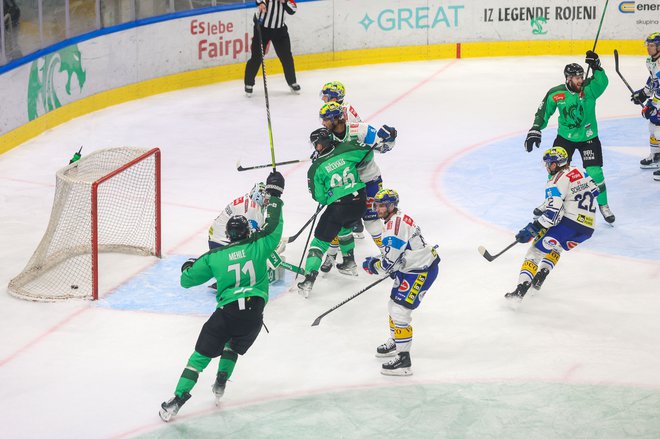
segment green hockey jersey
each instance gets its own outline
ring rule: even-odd
[[[267,261],[278,245],[282,236],[283,224],[282,211],[283,201],[277,197],[271,196],[267,207],[265,223],[262,229],[252,234],[247,239],[235,242],[209,251],[196,260],[193,265],[181,274],[180,282],[182,287],[187,288],[205,283],[214,277],[217,282],[217,307],[221,307],[228,303],[250,296],[262,297],[268,303],[269,282],[267,270]]]

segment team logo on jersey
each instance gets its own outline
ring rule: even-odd
[[[565,93],[559,93],[555,95],[552,98],[556,103],[560,101],[564,101],[565,99]]]
[[[408,216],[404,214],[403,219],[404,222],[410,226],[413,226],[413,219]]]
[[[410,285],[407,280],[403,279],[398,289],[400,291],[405,292],[403,291],[407,291],[410,289]]]
[[[245,202],[244,197],[239,197],[233,201],[233,205],[236,206],[241,204]]]
[[[583,178],[583,176],[581,172],[576,168],[576,169],[571,170],[566,176],[570,181],[572,183],[579,180]]]

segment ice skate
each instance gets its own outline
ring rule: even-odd
[[[537,272],[532,281],[532,287],[537,290],[541,290],[540,289],[546,278],[549,273],[549,271],[547,268],[543,268]]]
[[[602,215],[607,223],[611,224],[615,221],[615,217],[608,205],[609,204],[605,204],[603,205],[599,205],[599,208]]]
[[[640,161],[640,168],[643,169],[656,169],[660,168],[660,153],[650,153],[648,157],[645,158]]]
[[[317,271],[312,271],[306,275],[304,280],[297,284],[298,288],[298,293],[305,298],[308,298],[310,293],[312,289],[318,273]]]
[[[324,261],[320,268],[320,271],[324,273],[328,273],[332,268],[334,265],[336,261],[336,254],[332,255],[327,253]]]
[[[162,403],[159,415],[163,421],[168,422],[176,415],[180,409],[191,396],[189,393],[185,393],[180,396],[175,396],[168,401]]]
[[[393,339],[389,338],[386,342],[377,347],[376,352],[376,357],[388,357],[396,355],[396,345]]]
[[[214,393],[216,400],[216,406],[219,405],[220,400],[224,394],[226,386],[227,378],[227,372],[219,372],[214,383],[212,387],[212,392]]]
[[[530,287],[530,282],[524,282],[520,284],[519,283],[515,291],[508,293],[506,293],[504,297],[508,299],[515,300],[522,300],[522,299],[525,295]]]
[[[656,181],[660,181],[660,170],[653,172],[653,179]]]
[[[244,87],[245,95],[248,97],[252,97],[253,93],[253,86],[251,85],[245,85]]]
[[[342,274],[352,276],[358,276],[358,269],[354,259],[353,251],[351,250],[345,255],[343,255],[343,262],[336,264],[338,271]]]
[[[382,364],[381,372],[383,375],[396,376],[407,376],[412,375],[410,355],[409,352],[399,352],[397,356],[388,362]]]
[[[300,84],[294,83],[293,84],[289,84],[290,89],[293,94],[300,94],[301,88]]]

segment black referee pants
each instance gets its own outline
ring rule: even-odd
[[[280,28],[274,29],[262,27],[261,29],[263,48],[266,49],[268,42],[272,42],[273,47],[282,64],[286,81],[290,85],[296,83],[295,67],[292,53],[290,39],[287,26],[285,25]],[[246,64],[244,80],[244,84],[253,86],[255,83],[255,78],[261,64],[261,51],[258,38],[257,24],[255,24],[251,48],[251,57]]]

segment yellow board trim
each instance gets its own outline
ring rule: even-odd
[[[385,63],[418,61],[440,59],[506,56],[564,55],[582,55],[587,50],[593,48],[593,41],[585,40],[574,41],[520,41],[498,42],[454,43],[421,46],[409,46],[355,50],[339,52],[302,55],[295,55],[296,69],[300,71]],[[50,129],[77,117],[118,104],[166,92],[227,81],[242,79],[244,74],[244,63],[240,63],[180,73],[141,82],[102,92],[65,105],[0,136],[0,154],[5,152],[37,136]],[[641,40],[600,40],[596,50],[602,54],[611,54],[615,48],[623,55],[646,55],[645,48]],[[283,72],[278,59],[268,59],[266,62],[267,72],[275,74]]]

